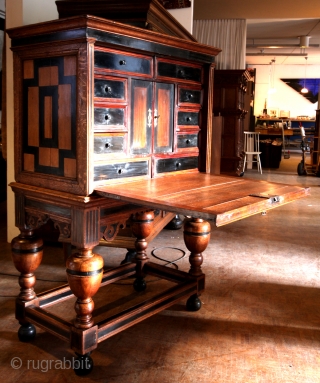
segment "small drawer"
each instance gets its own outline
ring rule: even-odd
[[[96,50],[94,54],[95,67],[98,68],[121,72],[132,73],[140,75],[152,75],[152,58],[143,56],[125,54],[121,52],[116,52],[104,51]]]
[[[177,137],[177,147],[180,149],[188,148],[192,148],[197,147],[198,143],[198,134],[179,134]]]
[[[105,79],[95,79],[94,82],[94,96],[98,98],[114,99],[125,100],[126,96],[126,88],[125,83],[124,81],[120,81]]]
[[[198,126],[199,124],[199,113],[197,112],[180,112],[182,111],[178,112],[178,125],[189,125]]]
[[[94,153],[97,154],[108,154],[119,153],[123,152],[124,148],[124,137],[122,136],[99,135],[98,135],[95,135],[94,140]]]
[[[198,104],[200,105],[201,101],[201,90],[196,90],[179,88],[179,103]]]
[[[198,168],[198,156],[193,156],[191,157],[169,158],[156,160],[156,172],[159,173],[171,172],[191,169]]]
[[[157,74],[159,77],[176,78],[174,79],[186,80],[201,83],[201,77],[202,72],[200,67],[194,67],[178,64],[167,62],[157,61]]]
[[[94,181],[101,181],[113,179],[119,179],[129,177],[146,176],[149,172],[149,160],[139,161],[117,163],[101,165],[96,165],[94,168]]]
[[[124,126],[125,118],[125,110],[122,108],[95,108],[94,111],[94,122],[95,128],[99,127],[115,126],[122,127]]]

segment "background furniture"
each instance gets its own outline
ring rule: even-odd
[[[301,137],[300,132],[300,124],[304,125],[309,144],[312,140],[315,132],[316,120],[306,120],[291,118],[286,119],[276,118],[260,118],[260,117],[256,119],[256,130],[259,130],[260,134],[263,135],[275,136],[277,135],[282,136],[282,132],[280,128],[276,129],[273,125],[279,122],[283,122],[291,125],[290,129],[285,128],[284,131],[285,137],[287,138],[286,147],[292,149],[296,149],[300,150]],[[263,123],[267,126],[264,129]]]
[[[222,125],[221,162],[221,172],[240,175],[243,168],[244,130],[244,121],[245,117],[248,112],[245,108],[245,96],[247,92],[248,82],[252,80],[250,72],[246,70],[215,70],[214,75],[214,105],[213,110],[214,116],[223,116]]]
[[[259,149],[259,133],[257,132],[244,132],[244,157],[243,172],[245,171],[246,165],[247,163],[247,167],[251,169],[252,165],[255,161],[257,164],[257,169],[262,175],[262,169],[261,165],[260,156],[261,153]]]

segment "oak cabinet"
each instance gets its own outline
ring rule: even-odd
[[[109,182],[120,182],[129,178],[133,180],[163,176],[172,172],[209,171],[209,143],[211,138],[212,98],[206,96],[213,85],[214,56],[220,50],[193,42],[113,22],[93,16],[78,16],[14,29],[9,32],[14,54],[17,152],[16,165],[16,181],[25,183],[83,195],[90,195],[96,186]]]

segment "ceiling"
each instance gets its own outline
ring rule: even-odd
[[[245,18],[247,21],[247,50],[246,63],[251,65],[256,64],[269,64],[272,59],[276,60],[277,64],[284,64],[288,65],[301,64],[305,64],[305,57],[308,57],[307,64],[320,64],[320,0],[309,0],[304,2],[295,0],[268,0],[268,2],[259,2],[255,0],[207,0],[194,0],[194,19],[226,19]],[[309,36],[308,40],[309,48],[300,48],[300,36]],[[278,46],[278,48],[270,48],[270,46]]]

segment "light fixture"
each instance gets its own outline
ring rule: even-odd
[[[309,46],[309,44],[310,36],[300,36],[300,48],[308,48]]]
[[[301,90],[301,93],[308,93],[308,90],[305,85],[306,81],[306,75],[307,65],[307,61],[308,57],[305,57],[305,71],[304,82],[304,86]]]

